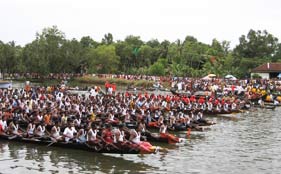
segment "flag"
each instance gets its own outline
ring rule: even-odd
[[[137,56],[139,52],[139,48],[135,47],[133,50],[133,54],[136,56]]]

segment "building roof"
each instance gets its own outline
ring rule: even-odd
[[[266,63],[264,64],[259,66],[253,69],[252,70],[253,73],[264,73],[277,72],[281,72],[281,63]]]

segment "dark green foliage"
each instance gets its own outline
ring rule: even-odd
[[[25,73],[25,72],[42,74],[67,72],[68,73],[115,73],[138,74],[163,75],[183,76],[200,77],[209,73],[213,73],[221,77],[227,74],[232,74],[238,77],[244,77],[249,76],[250,70],[266,62],[281,62],[281,45],[276,37],[266,31],[259,31],[250,30],[246,36],[242,35],[239,39],[239,43],[232,51],[229,46],[231,44],[227,41],[221,42],[215,39],[209,44],[202,43],[192,36],[186,36],[184,40],[177,39],[174,43],[167,40],[160,42],[156,39],[152,39],[147,42],[142,41],[140,37],[131,35],[127,36],[124,40],[114,41],[111,33],[105,34],[101,42],[97,42],[89,36],[82,37],[79,41],[75,39],[68,40],[63,33],[55,26],[43,29],[41,33],[37,33],[34,40],[23,47],[16,46],[14,42],[4,43],[0,41],[0,69],[2,73],[12,73],[16,72]]]

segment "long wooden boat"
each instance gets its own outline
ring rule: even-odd
[[[264,102],[264,105],[267,106],[274,106],[278,107],[281,106],[281,103],[275,104],[272,102]]]
[[[191,131],[203,131],[209,129],[209,125],[203,125],[203,122],[200,126],[200,124],[193,125],[195,126],[190,127]],[[189,127],[182,125],[176,125],[172,128],[169,128],[169,131],[177,131],[175,132],[182,131],[187,131]],[[159,126],[157,126],[157,122],[149,122],[151,123],[147,125],[147,127],[148,129],[159,130]]]
[[[11,88],[12,87],[12,83],[8,81],[4,81],[0,80],[0,88],[3,89]]]
[[[148,141],[151,142],[168,143],[171,144],[182,143],[184,140],[184,138],[180,138],[172,135],[170,135],[174,137],[165,136],[165,137],[160,135],[160,134],[157,133],[145,132],[143,137]]]
[[[172,88],[171,90],[170,88],[170,92],[174,95],[179,96],[186,96],[190,97],[190,93],[189,92],[179,91],[174,88]]]
[[[150,153],[154,153],[158,151],[159,147],[154,146],[151,148],[151,152],[144,152],[136,145],[132,147],[127,146],[117,147],[117,145],[107,145],[102,148],[99,148],[95,146],[89,145],[85,143],[69,142],[53,142],[49,140],[43,140],[18,137],[1,134],[0,135],[0,139],[4,139],[5,140],[19,142],[36,144],[37,145],[42,145],[59,147],[66,148],[81,150],[93,152],[98,153],[105,153],[124,154],[137,154]]]
[[[241,110],[236,109],[238,110],[230,110],[226,111],[222,109],[223,110],[217,111],[219,110],[210,110],[212,111],[208,110],[205,110],[203,111],[204,115],[212,115],[227,114],[234,114],[244,112]]]
[[[258,104],[255,104],[254,107],[264,109],[269,109],[273,110],[277,107],[274,105],[264,105],[262,106]]]

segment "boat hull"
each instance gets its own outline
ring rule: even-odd
[[[88,151],[98,153],[105,153],[124,154],[138,154],[142,152],[138,149],[134,148],[123,148],[117,149],[109,146],[98,150],[95,148],[85,144],[86,143],[73,143],[59,142],[53,143],[52,141],[48,140],[39,140],[26,138],[16,137],[11,139],[11,136],[4,135],[0,135],[0,139],[4,139],[5,140],[19,142],[32,144],[49,146],[51,143],[51,146],[65,148],[80,150]]]

